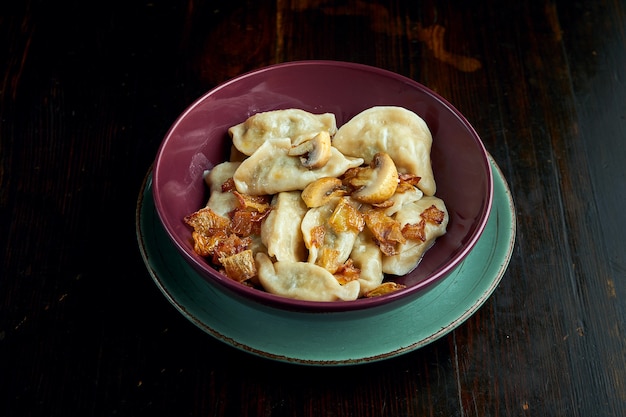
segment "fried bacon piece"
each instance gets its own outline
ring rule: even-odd
[[[315,247],[319,247],[323,244],[325,237],[325,233],[326,233],[324,225],[320,225],[311,229],[311,245]]]
[[[185,217],[184,222],[193,228],[198,233],[205,235],[210,235],[215,230],[225,230],[229,228],[230,223],[228,219],[215,213],[210,207],[205,207]]]
[[[429,207],[419,215],[423,219],[419,222],[414,224],[406,224],[402,229],[402,235],[408,240],[419,240],[423,242],[426,240],[425,227],[427,222],[433,224],[441,224],[445,217],[445,213],[437,208],[434,204]]]
[[[389,256],[396,255],[397,244],[402,244],[406,242],[406,238],[403,236],[400,223],[388,216],[381,210],[371,209],[364,214],[365,224],[371,232],[376,243],[384,254]]]
[[[428,222],[434,224],[441,224],[445,217],[445,213],[439,209],[433,204],[428,208],[421,213],[421,217],[425,219]]]
[[[409,174],[403,173],[405,174],[399,174],[399,183],[395,193],[402,193],[410,190],[416,187],[422,177],[417,176],[413,174]]]
[[[256,265],[249,247],[252,241],[251,235],[259,235],[262,221],[270,212],[269,196],[250,196],[230,190],[236,195],[240,206],[230,213],[230,219],[216,214],[210,207],[205,207],[184,218],[185,223],[193,228],[192,236],[194,243],[194,251],[204,257],[209,258],[214,265],[224,267],[224,272],[232,279],[242,282],[256,276]],[[222,190],[229,188],[229,180],[222,184]]]
[[[390,281],[381,284],[375,288],[366,293],[365,297],[369,298],[383,295],[391,293],[407,287],[404,285],[400,284]]]
[[[228,277],[239,282],[244,282],[256,276],[257,272],[256,264],[254,259],[252,250],[248,249],[229,256],[224,256],[219,259],[219,261],[223,266]]]
[[[260,235],[262,222],[269,213],[269,210],[263,213],[259,213],[258,211],[252,211],[239,209],[235,209],[231,214],[230,228],[232,232],[240,236]]]
[[[344,199],[341,199],[334,210],[328,221],[329,224],[336,233],[347,232],[361,232],[365,226],[365,222],[361,213],[353,206]]]
[[[240,236],[260,235],[261,227],[262,222],[270,212],[270,197],[265,195],[261,196],[253,196],[240,193],[236,191],[232,191],[237,198],[239,205],[237,209],[233,210],[230,214],[231,219],[230,228],[232,232]],[[228,181],[227,180],[222,186],[223,190]]]
[[[236,190],[234,179],[232,177],[228,179],[221,185],[221,191],[224,192],[231,192],[235,190]]]
[[[270,209],[271,197],[266,195],[253,196],[247,194],[243,194],[236,191],[231,191],[237,198],[241,208],[258,212],[263,213]]]
[[[322,246],[319,251],[317,259],[315,260],[315,264],[322,267],[333,274],[340,268],[341,264],[339,260],[339,256],[340,254],[338,250],[328,247]]]
[[[421,179],[422,178],[418,176],[413,174],[407,173],[400,173],[399,175],[399,179],[400,183],[405,183],[413,186],[417,186],[417,185]]]
[[[344,264],[340,266],[334,274],[335,277],[342,286],[351,281],[358,280],[360,277],[360,273],[361,273],[360,269],[355,266],[352,259],[350,257]]]
[[[225,230],[219,229],[215,229],[213,233],[208,234],[200,233],[195,230],[192,232],[192,236],[194,243],[194,251],[201,256],[206,257],[212,257],[215,252],[215,250],[221,240],[227,237]]]
[[[402,235],[408,240],[412,240],[416,241],[419,240],[423,242],[426,240],[425,227],[426,222],[423,218],[420,222],[413,224],[405,224],[402,230]]]
[[[214,236],[217,240],[217,244],[215,245],[211,254],[213,264],[221,264],[221,259],[231,256],[248,249],[252,241],[251,237],[240,237],[232,233],[225,235],[220,233]]]

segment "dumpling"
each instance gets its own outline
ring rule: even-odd
[[[360,274],[359,278],[360,286],[360,296],[362,296],[380,285],[384,279],[384,275],[382,269],[382,253],[374,241],[372,236],[368,229],[364,229],[358,236],[349,257],[353,260],[354,266],[360,269]]]
[[[275,138],[290,138],[292,144],[298,144],[313,137],[322,131],[328,132],[331,137],[336,133],[337,128],[335,115],[331,113],[315,114],[299,109],[284,109],[257,113],[251,116],[244,122],[231,127],[228,131],[236,148],[244,154],[250,156],[266,141]]]
[[[305,261],[307,256],[301,229],[301,223],[302,219],[307,212],[307,208],[300,196],[300,192],[296,191],[278,193],[273,197],[271,207],[271,212],[263,222],[261,228],[261,238],[267,249],[268,254],[273,257],[278,261]]]
[[[389,208],[384,209],[384,213],[388,216],[392,216],[398,211],[405,205],[419,200],[423,197],[423,192],[419,189],[415,187],[410,187],[400,192],[396,191],[393,196],[388,200],[393,203]]]
[[[328,162],[322,167],[318,169],[309,169],[303,166],[298,156],[291,156],[287,154],[291,148],[291,140],[287,138],[274,138],[266,141],[249,157],[243,161],[233,176],[236,188],[240,193],[252,195],[269,195],[285,191],[303,190],[309,183],[323,177],[339,177],[349,169],[362,165],[364,159],[347,157],[331,146],[331,156]]]
[[[434,243],[437,237],[441,236],[446,233],[446,229],[449,219],[448,213],[443,200],[436,197],[426,196],[419,200],[403,206],[395,215],[395,220],[399,222],[402,228],[406,225],[417,225],[424,220],[424,241],[417,239],[407,239],[406,243],[400,244],[396,255],[387,256],[383,256],[383,272],[395,275],[404,275],[412,271],[420,262],[424,254]],[[428,210],[433,210],[431,206],[435,206],[435,211],[440,211],[441,217],[436,221],[429,221],[425,219],[423,215]]]
[[[382,152],[389,154],[395,163],[399,172],[414,174],[422,178],[417,185],[428,197],[434,195],[436,191],[436,185],[432,169],[430,155],[432,144],[432,135],[425,121],[415,113],[405,108],[392,106],[377,106],[365,110],[355,116],[345,124],[339,128],[333,139],[333,145],[347,156],[364,158],[365,163],[370,163],[375,154]]]
[[[206,206],[209,207],[217,214],[224,217],[228,217],[228,214],[238,206],[238,201],[235,195],[231,192],[222,192],[222,184],[233,176],[240,163],[236,162],[225,162],[220,164],[219,164],[205,174],[205,181],[209,188],[210,192],[210,196]]]
[[[359,281],[355,280],[341,285],[333,275],[322,267],[306,262],[299,262],[281,261],[273,263],[266,254],[258,253],[256,259],[259,281],[265,290],[271,293],[289,298],[312,301],[351,301],[358,298],[360,290]]]
[[[309,209],[302,220],[301,227],[305,245],[309,251],[308,262],[321,266],[334,274],[348,259],[358,235],[365,225],[357,209],[350,205],[349,197],[343,198],[337,198],[322,206]]]

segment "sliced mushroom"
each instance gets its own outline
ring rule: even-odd
[[[351,195],[355,200],[368,204],[377,204],[382,203],[393,196],[398,185],[398,172],[394,163],[390,156],[386,153],[377,153],[373,158],[369,166],[355,169],[345,181],[352,187],[356,189]]]
[[[340,179],[333,177],[324,177],[312,182],[305,187],[301,194],[301,198],[309,208],[319,207],[329,202],[334,198],[343,196],[347,194],[347,190]]]
[[[293,156],[300,156],[301,161],[303,166],[310,169],[315,169],[323,167],[329,160],[331,156],[331,141],[329,133],[326,131],[322,131],[312,138],[301,143],[293,147],[289,150],[288,155]]]

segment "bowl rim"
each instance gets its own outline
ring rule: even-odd
[[[197,98],[179,114],[164,136],[159,146],[153,165],[153,184],[158,184],[160,176],[159,166],[163,158],[163,153],[177,128],[193,110],[205,101],[231,85],[252,77],[256,77],[268,72],[291,67],[320,66],[349,69],[394,79],[422,92],[436,100],[459,120],[468,131],[479,148],[483,166],[486,167],[486,181],[487,194],[484,199],[486,206],[472,233],[454,259],[431,272],[429,276],[415,285],[382,296],[348,301],[311,301],[288,298],[244,285],[231,279],[217,271],[207,262],[201,263],[195,255],[189,252],[189,246],[184,243],[181,237],[174,233],[172,223],[162,212],[163,204],[159,187],[152,187],[152,194],[158,216],[170,240],[191,266],[216,288],[223,288],[240,297],[282,310],[325,313],[332,312],[354,311],[396,304],[396,302],[417,296],[430,286],[440,281],[459,265],[473,249],[484,230],[491,212],[493,200],[493,175],[487,151],[478,133],[464,115],[447,100],[426,86],[406,76],[381,68],[355,62],[326,60],[301,60],[273,64],[245,72],[215,86]]]

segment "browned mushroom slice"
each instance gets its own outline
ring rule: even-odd
[[[317,169],[323,167],[329,160],[331,156],[331,140],[328,132],[322,131],[311,139],[305,141],[298,145],[294,146],[289,150],[288,155],[293,156],[299,156],[303,166],[309,169]]]
[[[350,186],[356,189],[351,195],[355,200],[365,203],[370,204],[382,203],[392,197],[396,190],[398,185],[398,173],[395,164],[389,155],[385,153],[377,153],[373,158],[369,167],[362,167],[352,170],[353,176],[345,180]]]
[[[344,195],[347,193],[347,189],[343,185],[340,179],[333,177],[323,177],[307,185],[301,193],[301,197],[307,207],[312,208],[321,206],[329,202],[333,199]]]

